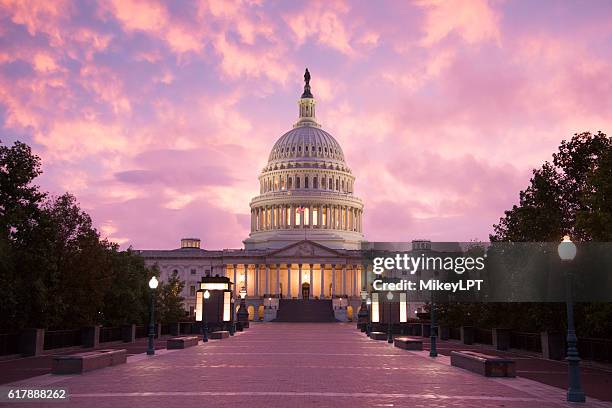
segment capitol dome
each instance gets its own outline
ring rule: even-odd
[[[251,200],[251,233],[244,242],[247,249],[281,248],[297,241],[306,240],[317,242],[332,248],[359,249],[363,239],[362,226],[363,202],[353,195],[354,176],[346,163],[341,146],[332,135],[322,129],[315,116],[315,100],[310,89],[310,73],[306,70],[304,91],[298,102],[299,117],[293,128],[280,137],[272,148],[267,164],[259,175],[260,194]]]
[[[269,157],[269,163],[291,159],[304,158],[334,161],[341,163],[345,162],[344,156],[340,144],[327,132],[319,128],[311,126],[298,126],[281,136],[273,147]]]

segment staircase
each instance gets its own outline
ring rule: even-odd
[[[336,322],[331,299],[327,300],[321,299],[322,300],[311,299],[307,300],[301,299],[280,299],[279,306],[277,313],[277,318],[273,321],[280,322]]]

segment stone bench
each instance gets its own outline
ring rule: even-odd
[[[212,339],[224,339],[229,337],[229,331],[216,331],[211,333],[210,332],[209,338]]]
[[[409,350],[416,350],[423,351],[423,343],[422,339],[410,337],[396,337],[394,340],[394,346],[402,349]]]
[[[198,336],[188,336],[186,337],[181,337],[171,338],[167,340],[167,349],[183,349],[197,345],[199,340]]]
[[[374,340],[387,340],[387,333],[378,331],[373,331],[375,332],[370,332],[370,338]]]
[[[52,363],[52,374],[78,374],[110,366],[126,363],[127,357],[127,353],[126,349],[105,349],[67,355],[61,355],[53,356]]]
[[[510,359],[498,357],[470,351],[451,351],[451,365],[471,371],[487,377],[516,377],[515,365],[515,361]]]

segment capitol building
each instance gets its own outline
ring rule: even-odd
[[[234,290],[246,289],[248,310],[251,318],[260,316],[265,309],[279,310],[280,300],[297,299],[326,300],[340,321],[356,316],[361,291],[365,288],[365,276],[360,249],[364,240],[363,229],[364,204],[354,193],[355,178],[347,162],[341,146],[334,137],[323,129],[316,119],[316,102],[310,87],[310,73],[306,69],[304,90],[298,102],[299,114],[291,129],[281,136],[272,147],[267,163],[259,175],[259,194],[250,201],[250,234],[244,241],[244,249],[227,249],[219,250],[203,248],[198,238],[182,238],[180,248],[171,250],[140,250],[148,266],[156,265],[161,273],[161,280],[167,280],[175,271],[184,283],[185,308],[193,315],[195,304],[195,295],[201,276],[225,276],[235,283]]]

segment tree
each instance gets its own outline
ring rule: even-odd
[[[89,215],[81,209],[75,197],[67,193],[56,197],[50,197],[32,183],[40,173],[40,160],[25,143],[16,142],[12,147],[0,146],[0,311],[0,333],[13,332],[25,327],[60,328],[75,328],[94,324],[117,325],[124,323],[146,323],[150,292],[147,283],[152,274],[158,274],[157,270],[146,267],[143,258],[130,249],[120,252],[118,245],[101,238]],[[181,283],[173,281],[162,288],[164,309],[168,318],[176,316],[182,300],[180,296]]]
[[[539,169],[534,170],[529,186],[519,194],[519,204],[507,211],[494,228],[494,233],[490,237],[491,241],[534,242],[558,242],[564,234],[569,234],[574,240],[606,242],[612,241],[612,142],[602,131],[595,134],[584,132],[575,135],[568,141],[562,141],[557,153],[553,154],[552,163],[547,162]],[[551,328],[542,326],[542,322],[548,322],[557,328],[561,328],[565,321],[565,312],[561,304],[514,304],[502,319],[512,324],[526,326],[531,330]],[[576,314],[577,328],[582,335],[609,335],[612,331],[612,304],[576,304]]]
[[[179,279],[177,272],[174,272],[169,278],[168,283],[161,282],[158,291],[158,300],[159,320],[164,323],[177,322],[184,317],[185,313],[183,305],[184,299],[181,295],[183,288],[184,290],[185,283]]]
[[[563,235],[568,234],[577,240],[586,241],[592,240],[607,241],[612,240],[612,227],[607,223],[612,215],[610,197],[612,186],[612,142],[602,131],[594,135],[588,132],[573,135],[570,140],[562,142],[557,153],[553,154],[553,163],[547,162],[539,169],[534,170],[529,186],[519,194],[519,204],[507,211],[494,228],[494,233],[490,237],[491,241],[536,242],[559,241]]]

